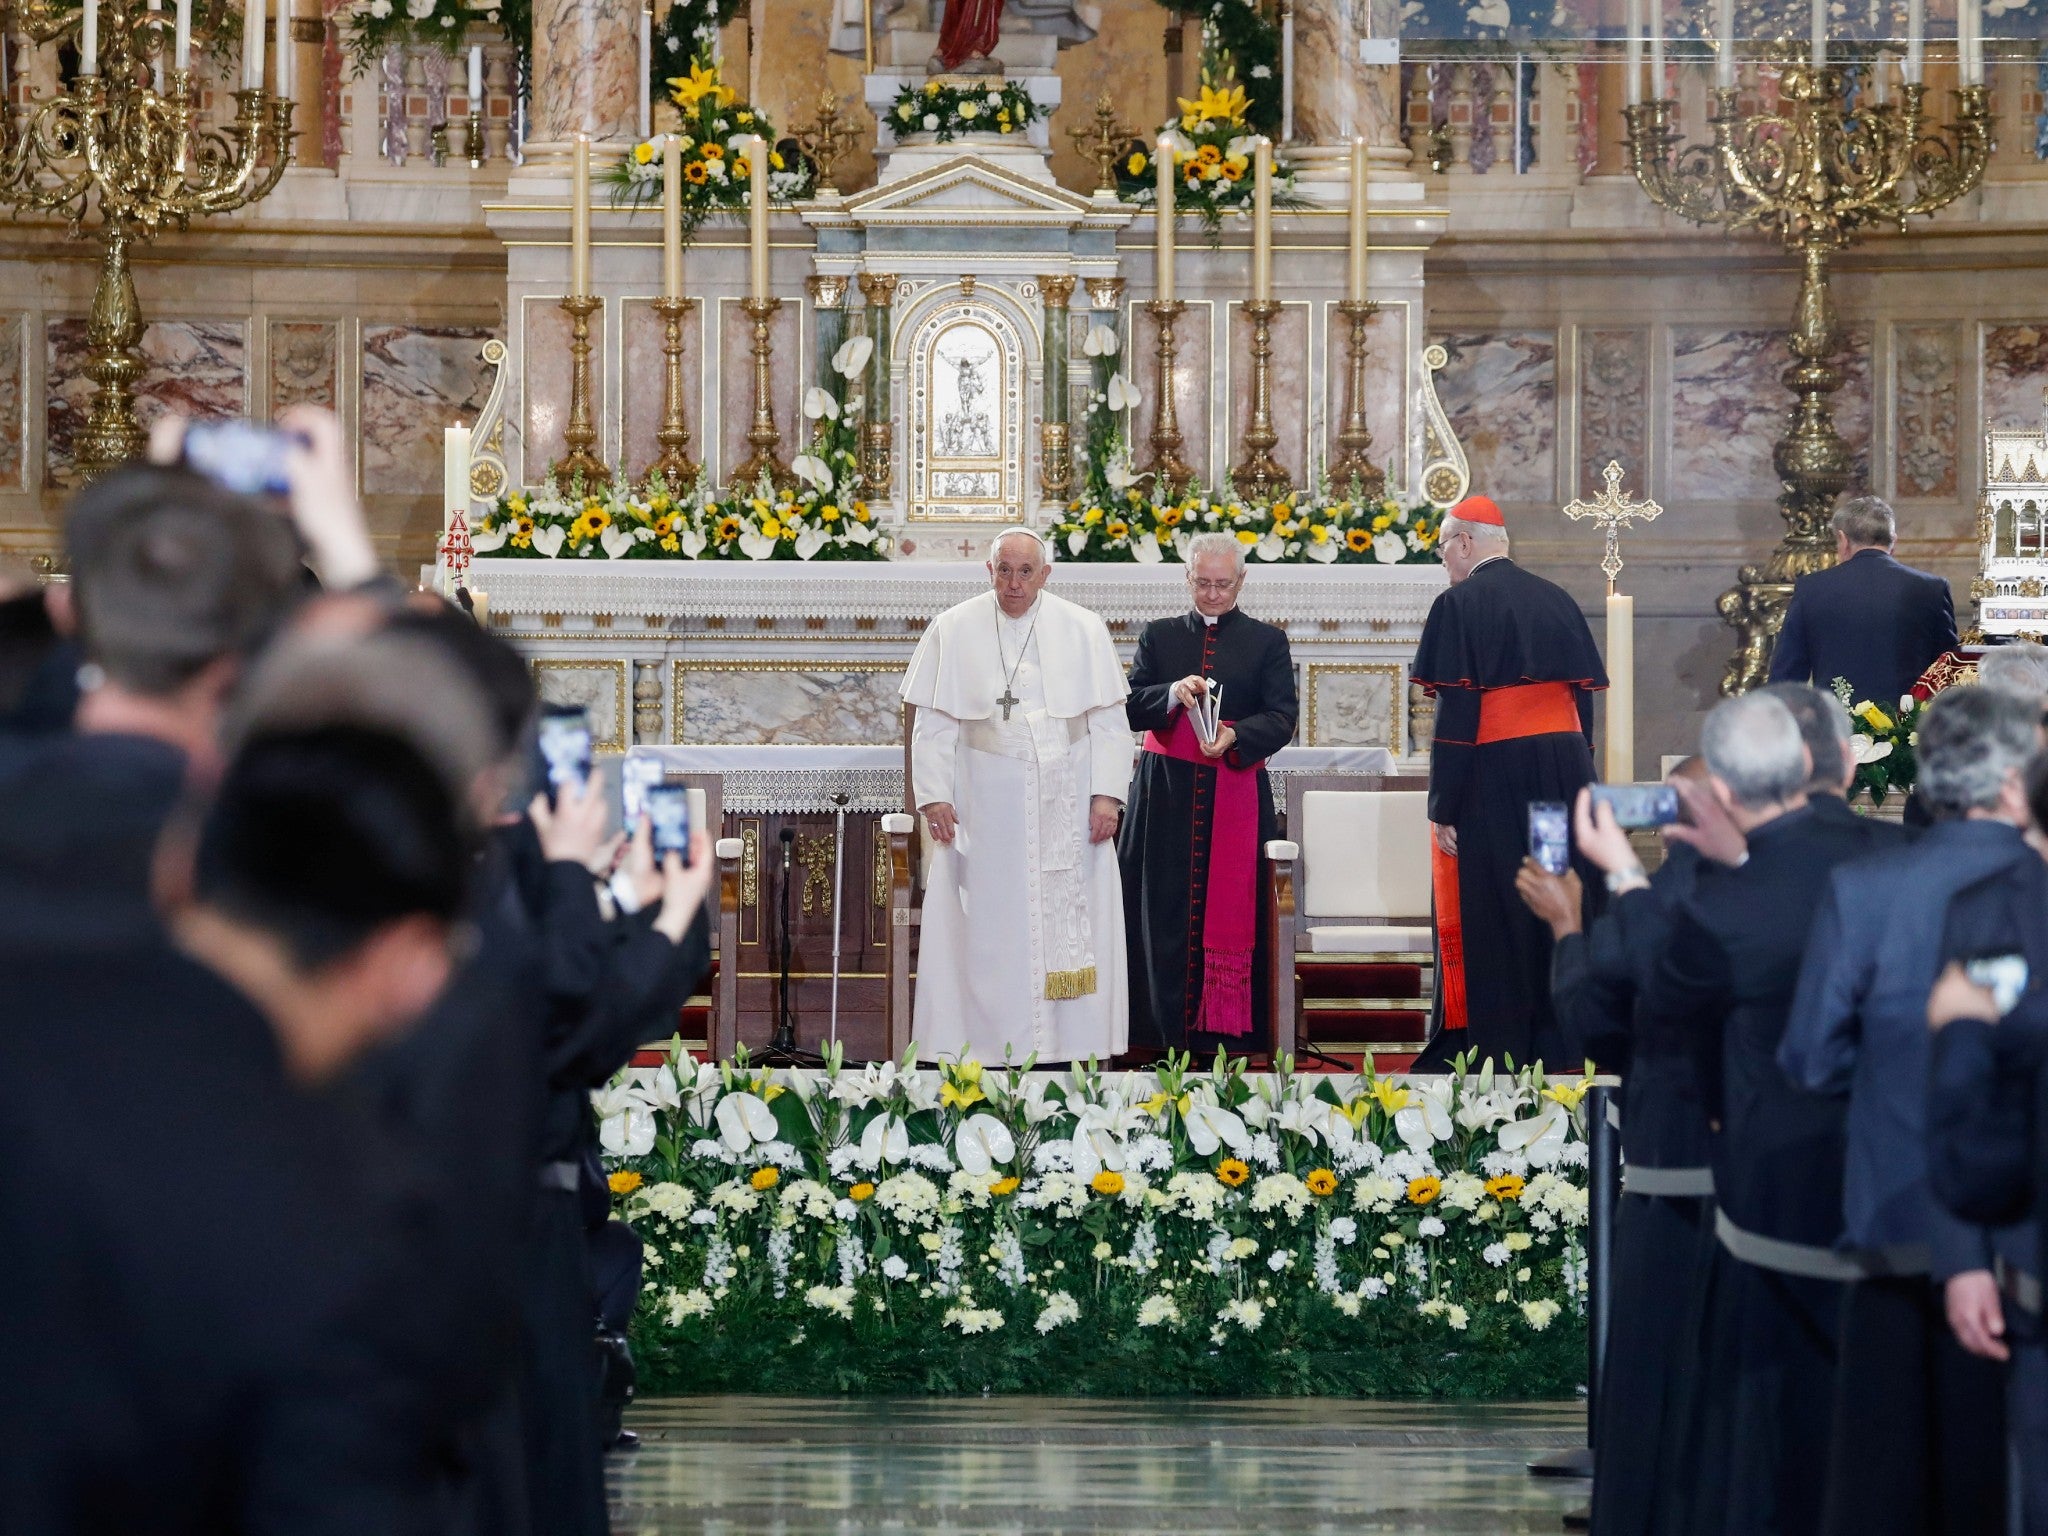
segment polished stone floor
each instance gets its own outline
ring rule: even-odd
[[[729,1397],[643,1402],[628,1417],[643,1446],[612,1463],[613,1529],[620,1536],[1054,1536],[1116,1532],[1184,1536],[1249,1532],[1346,1533],[1494,1533],[1559,1531],[1565,1510],[1583,1505],[1587,1484],[1531,1478],[1524,1468],[1530,1457],[1583,1442],[1584,1409],[1580,1404],[1454,1405],[1302,1400],[1240,1402],[983,1399],[802,1400]]]

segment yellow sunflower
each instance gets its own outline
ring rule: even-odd
[[[703,185],[708,179],[708,173],[702,161],[693,161],[686,164],[683,168],[684,179],[692,184]]]
[[[1354,527],[1347,532],[1345,540],[1347,549],[1355,553],[1361,553],[1371,548],[1372,536],[1367,530]]]
[[[1150,163],[1148,156],[1142,150],[1131,154],[1126,163],[1127,172],[1134,177],[1144,175]]]
[[[1216,1176],[1221,1182],[1233,1188],[1242,1186],[1250,1177],[1250,1169],[1246,1163],[1237,1158],[1226,1158],[1217,1167]]]
[[[1338,1186],[1338,1179],[1333,1170],[1326,1168],[1317,1168],[1307,1175],[1305,1183],[1310,1192],[1319,1197],[1326,1197],[1334,1193]]]
[[[1406,1198],[1412,1204],[1419,1206],[1427,1205],[1435,1201],[1441,1193],[1441,1181],[1434,1176],[1424,1176],[1410,1181],[1406,1190]]]
[[[737,516],[727,515],[717,525],[716,536],[719,542],[726,543],[738,538],[743,530],[743,524]]]

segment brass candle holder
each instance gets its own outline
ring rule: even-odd
[[[1041,426],[1040,486],[1042,494],[1048,501],[1064,504],[1071,493],[1073,485],[1073,463],[1070,422],[1043,422]]]
[[[1343,423],[1335,438],[1340,453],[1329,465],[1328,478],[1332,489],[1343,495],[1355,481],[1366,499],[1378,499],[1385,491],[1386,473],[1366,456],[1373,439],[1366,417],[1367,327],[1379,307],[1375,301],[1346,299],[1335,306],[1349,324],[1346,399]]]
[[[1157,325],[1157,403],[1154,426],[1149,438],[1151,457],[1140,473],[1150,478],[1152,496],[1159,501],[1173,500],[1196,483],[1196,472],[1182,459],[1180,450],[1184,439],[1178,423],[1175,395],[1176,324],[1188,306],[1181,300],[1151,300],[1143,306]]]
[[[592,413],[590,318],[602,310],[604,300],[593,295],[570,295],[560,300],[560,307],[573,319],[570,346],[571,368],[569,416],[564,432],[566,453],[551,467],[550,476],[558,489],[565,491],[579,479],[587,490],[610,484],[610,469],[592,451],[598,436]]]
[[[860,273],[857,282],[865,304],[866,332],[874,345],[864,397],[859,471],[864,497],[874,501],[886,501],[891,491],[893,479],[893,414],[890,401],[890,367],[893,296],[901,280],[898,275],[883,273]]]
[[[700,470],[687,451],[690,436],[684,407],[683,324],[695,301],[688,298],[661,298],[652,301],[652,308],[662,321],[664,366],[662,416],[655,438],[662,451],[646,471],[647,479],[660,475],[673,489],[686,490],[694,484]]]
[[[1291,491],[1291,474],[1270,455],[1279,438],[1273,426],[1271,407],[1271,322],[1281,313],[1282,305],[1274,300],[1247,301],[1243,309],[1252,322],[1252,378],[1250,416],[1243,437],[1244,458],[1231,472],[1232,484],[1245,501],[1270,501]]]
[[[744,493],[765,476],[777,490],[792,489],[796,483],[793,473],[775,452],[781,438],[773,413],[770,363],[772,354],[771,321],[782,305],[780,298],[745,298],[740,305],[752,322],[752,346],[754,386],[753,416],[746,439],[753,451],[735,470],[730,484],[736,493]]]
[[[486,161],[487,151],[484,119],[480,106],[466,119],[464,134],[464,152],[470,169],[480,169]]]

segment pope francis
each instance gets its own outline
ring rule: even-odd
[[[1133,744],[1123,706],[1128,689],[1105,624],[1098,616],[1043,590],[1051,570],[1046,546],[1032,530],[1014,527],[997,536],[988,565],[994,590],[956,605],[931,622],[911,661],[901,695],[916,708],[912,738],[912,788],[934,849],[926,881],[914,1016],[915,1040],[924,1059],[967,1053],[986,1063],[1035,1055],[1041,1063],[1105,1057],[1124,1051],[1128,1036],[1125,940],[1114,836],[1132,772]]]

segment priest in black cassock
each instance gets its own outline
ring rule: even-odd
[[[1416,1067],[1440,1067],[1460,1050],[1520,1065],[1539,1058],[1558,1064],[1563,1044],[1549,994],[1552,937],[1516,895],[1516,874],[1529,850],[1529,804],[1537,802],[1573,803],[1580,788],[1593,780],[1591,694],[1608,686],[1604,666],[1579,605],[1566,591],[1514,564],[1502,515],[1491,499],[1473,495],[1457,505],[1443,523],[1439,549],[1451,583],[1430,610],[1410,676],[1438,701],[1431,759],[1429,814],[1434,830],[1433,870],[1439,945],[1439,1029]]]
[[[1145,734],[1118,843],[1130,954],[1131,1043],[1135,1048],[1213,1050],[1221,1044],[1234,1052],[1275,1048],[1266,989],[1254,983],[1268,965],[1262,917],[1271,895],[1260,875],[1263,844],[1280,835],[1265,760],[1292,739],[1298,712],[1297,686],[1286,633],[1246,615],[1236,606],[1245,578],[1243,546],[1230,534],[1197,535],[1185,554],[1193,612],[1148,624],[1137,644],[1126,708],[1131,727]],[[1214,689],[1221,725],[1205,743],[1189,711]]]

